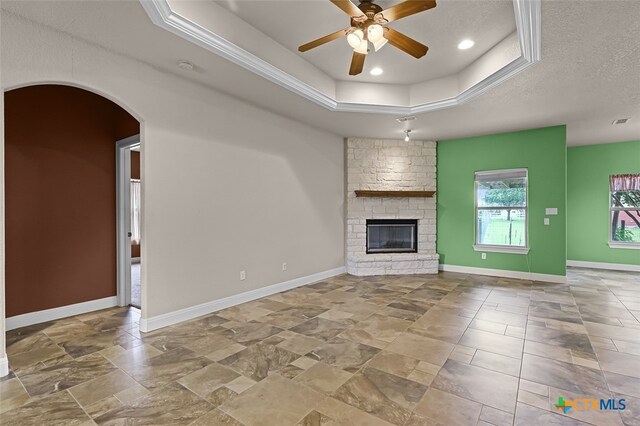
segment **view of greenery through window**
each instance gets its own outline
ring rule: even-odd
[[[611,193],[611,240],[617,242],[640,243],[640,191],[618,191]]]
[[[526,233],[526,177],[519,177],[490,180],[481,180],[477,182],[477,244],[517,246],[525,247],[527,242]]]
[[[524,216],[520,211],[513,211],[511,219],[507,219],[504,215],[505,211],[480,211],[478,219],[478,244],[501,245],[526,246],[526,241],[525,228],[526,224]]]

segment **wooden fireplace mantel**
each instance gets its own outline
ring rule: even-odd
[[[404,190],[355,190],[356,197],[425,197],[423,198],[433,197],[436,191],[426,191]]]

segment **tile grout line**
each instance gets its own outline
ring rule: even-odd
[[[574,419],[573,417],[560,414],[550,410],[545,410],[553,415],[558,416],[561,418],[567,418],[585,423],[591,425],[596,426],[598,425],[591,422],[592,421]],[[570,283],[567,283],[568,290],[573,300],[573,304],[578,310],[578,315],[580,315],[580,319],[584,326],[584,322],[582,318],[582,315],[579,310],[573,294],[570,288],[571,287]],[[533,382],[541,384],[548,387],[549,392],[547,398],[548,405],[550,402],[551,394],[550,392],[551,386],[543,383]],[[600,371],[605,379],[605,384],[607,384],[608,389],[608,384],[605,377],[602,368],[598,371]],[[533,405],[525,403],[527,402],[522,402],[522,404],[535,408],[538,408]],[[591,343],[590,334],[587,331],[587,335]],[[576,364],[566,362],[569,364],[575,365]],[[528,328],[528,320],[526,326]],[[514,418],[514,426],[515,424],[515,416]],[[518,402],[516,399],[516,406]],[[524,358],[524,351],[523,356]],[[594,352],[595,355],[595,349]],[[597,359],[597,353],[596,356]]]
[[[600,365],[599,358],[594,348],[593,350],[593,343],[592,343],[590,334],[587,330],[587,336],[592,347],[592,349],[597,360],[600,373],[601,373],[608,390],[609,390],[610,396],[612,396],[606,376]],[[567,283],[569,293],[570,293],[579,316],[583,326],[584,326],[584,320],[573,293],[571,290],[571,284]],[[596,426],[598,426],[590,421],[584,420],[585,423],[591,424]],[[622,422],[622,419],[619,412],[617,414]],[[607,285],[606,288],[613,294]],[[599,276],[598,279],[599,281],[603,281]],[[567,417],[572,418],[569,416],[562,416]],[[573,358],[573,353],[571,353],[571,354]],[[549,393],[549,399],[551,396]],[[586,326],[585,329],[586,331]],[[585,367],[588,368],[590,367]]]
[[[92,417],[90,416],[86,410],[79,402],[76,398],[69,390],[71,388],[67,388],[66,390],[65,388],[65,392],[71,396],[71,397],[76,403],[83,412],[88,416],[89,420],[93,422],[95,424]]]
[[[112,365],[118,370],[128,377],[137,384],[148,390],[150,395],[153,392],[147,388],[140,383],[132,376],[126,371],[115,364],[108,358],[106,357],[98,351],[97,353],[101,355],[108,362]],[[121,400],[115,394],[111,395],[117,400],[124,406],[130,406],[134,402],[149,395],[142,395],[130,402],[126,403]],[[105,399],[107,398],[102,398]]]
[[[476,318],[478,314],[487,301],[495,289],[492,288],[487,295],[482,301],[481,305],[475,313],[471,320],[463,332],[458,342],[461,340],[465,333],[469,330],[472,323]],[[482,411],[486,404],[475,401],[480,405],[480,412],[476,421],[476,424],[481,421]],[[469,366],[471,363],[475,357],[479,349],[475,348],[474,354],[471,360]],[[468,274],[462,282],[469,278]],[[515,409],[514,411],[514,420],[515,418]],[[517,399],[517,392],[516,397]],[[505,331],[506,333],[506,328]],[[494,408],[496,407],[491,407]]]
[[[593,344],[590,333],[587,330],[587,336],[592,347],[593,352],[596,359],[598,363],[599,370],[602,375],[604,381],[609,391],[609,396],[613,398],[613,391],[612,391],[608,380],[604,370],[603,370],[597,353],[593,346]],[[609,287],[608,285],[604,283],[601,277],[598,277],[598,281],[602,284],[606,286],[607,290],[626,308],[626,307]],[[569,284],[569,290],[571,294],[581,319],[583,325],[584,327],[584,320],[581,312],[574,297],[573,292],[572,293]],[[624,421],[620,412],[617,412],[618,416],[624,425]],[[615,347],[615,342],[611,339],[614,344]]]
[[[518,374],[518,379],[516,388],[516,392],[514,406],[514,412],[512,422],[512,426],[515,426],[515,422],[517,417],[518,399],[519,399],[520,385],[522,380],[522,371],[524,364],[524,353],[527,333],[529,322],[529,313],[531,305],[531,296],[533,289],[533,284],[530,284],[529,293],[529,302],[527,306],[527,311],[524,332],[522,340],[522,351],[520,359],[520,368]]]

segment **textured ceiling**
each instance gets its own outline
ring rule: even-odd
[[[424,58],[416,59],[388,44],[376,53],[372,51],[367,55],[364,72],[356,77],[348,75],[352,50],[344,39],[337,40],[303,53],[297,51],[298,46],[338,30],[349,27],[349,17],[328,0],[282,1],[258,0],[223,0],[215,2],[226,8],[251,25],[337,80],[374,82],[396,84],[411,84],[459,72],[503,39],[516,30],[513,5],[509,0],[474,1],[462,0],[441,0],[435,8],[388,24],[393,28],[427,45],[430,50]],[[458,42],[468,38],[477,42],[473,48],[462,51],[457,48]],[[375,2],[385,9],[396,4],[401,0],[392,1],[383,0]],[[385,72],[380,76],[370,76],[369,71],[374,67],[381,67]]]
[[[568,126],[568,143],[572,145],[610,142],[640,138],[640,2],[636,1],[542,1],[542,60],[525,71],[462,106],[421,114],[411,124],[413,137],[436,140],[564,124]],[[217,56],[153,25],[137,1],[12,2],[3,0],[1,4],[4,10],[59,29],[75,36],[145,62],[153,66],[198,82],[283,115],[342,136],[401,138],[404,127],[396,123],[394,116],[331,112]],[[196,71],[189,73],[181,72],[175,64],[183,58],[196,63]],[[612,127],[611,120],[631,116],[630,124]]]

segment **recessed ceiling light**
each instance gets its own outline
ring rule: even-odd
[[[378,67],[375,67],[370,70],[370,74],[374,76],[378,76],[384,73],[382,69]]]
[[[463,50],[469,49],[470,48],[474,46],[475,42],[469,39],[465,39],[458,44],[458,49]]]

